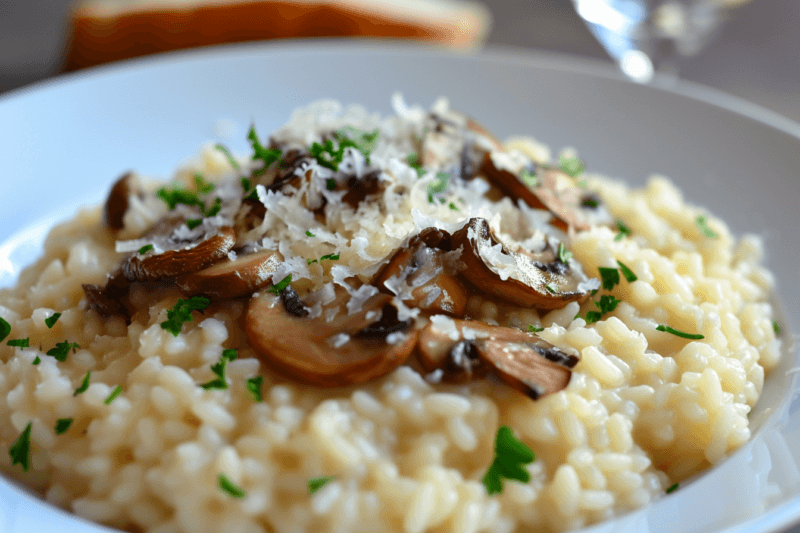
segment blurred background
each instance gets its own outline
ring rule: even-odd
[[[103,62],[161,50],[212,43],[298,36],[369,35],[423,39],[460,49],[477,50],[484,46],[502,45],[578,55],[612,63],[612,58],[597,38],[602,32],[592,33],[576,11],[575,6],[597,8],[657,0],[498,0],[472,1],[442,0],[394,2],[386,0],[360,0],[346,1],[298,0],[294,11],[287,11],[293,2],[237,2],[274,10],[260,16],[242,12],[226,17],[219,4],[231,4],[230,0],[0,0],[0,93],[72,70]],[[659,65],[672,72],[676,63],[680,78],[705,84],[762,105],[798,122],[800,117],[800,0],[702,0],[702,4],[737,4],[723,13],[723,19],[699,53]],[[284,23],[263,23],[281,17]]]

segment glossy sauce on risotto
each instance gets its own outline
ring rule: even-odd
[[[133,532],[405,532],[497,533],[563,531],[603,521],[667,496],[679,483],[721,461],[751,436],[747,418],[781,352],[770,304],[772,277],[761,265],[762,245],[754,235],[735,239],[722,221],[692,204],[665,178],[655,177],[640,191],[585,171],[583,161],[570,149],[555,156],[529,136],[501,143],[480,124],[438,100],[428,111],[396,97],[391,118],[325,100],[294,112],[289,123],[266,139],[250,128],[251,154],[235,157],[222,145],[209,145],[168,184],[149,182],[132,172],[116,181],[103,208],[86,210],[50,232],[42,259],[22,273],[16,287],[0,291],[0,471],[40,492],[46,500],[88,519]]]

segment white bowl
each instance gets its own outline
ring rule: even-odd
[[[428,105],[441,94],[449,97],[454,107],[469,113],[498,135],[529,134],[557,149],[573,145],[592,171],[642,184],[654,172],[672,177],[692,203],[703,205],[727,221],[734,233],[753,232],[763,235],[785,313],[781,319],[787,346],[786,358],[770,376],[752,419],[755,438],[710,471],[649,507],[588,529],[592,531],[706,532],[719,529],[781,531],[800,521],[800,418],[797,401],[791,405],[798,356],[788,334],[800,324],[800,236],[797,212],[800,201],[800,126],[751,104],[697,85],[668,83],[658,79],[649,87],[628,82],[608,66],[574,58],[495,48],[476,56],[460,55],[437,49],[362,41],[303,41],[206,49],[123,63],[62,77],[0,97],[0,203],[0,287],[12,284],[20,268],[38,256],[45,231],[57,220],[66,218],[79,204],[101,202],[111,182],[128,169],[167,178],[177,163],[193,156],[204,141],[223,140],[233,151],[246,151],[245,131],[252,121],[265,133],[285,123],[292,108],[328,96],[387,114],[391,93],[400,89],[408,101]],[[108,531],[48,505],[11,481],[0,479],[0,532],[58,531],[82,533]]]

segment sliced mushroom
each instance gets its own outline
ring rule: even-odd
[[[448,321],[434,320],[422,329],[419,339],[420,361],[423,367],[430,372],[440,371],[442,382],[462,382],[481,377],[488,372],[493,372],[504,381],[534,399],[564,389],[570,381],[572,368],[578,363],[578,357],[566,353],[542,339],[516,329],[457,319]]]
[[[379,273],[374,284],[383,292],[393,292],[408,306],[416,307],[427,313],[433,314],[444,313],[456,316],[463,316],[467,300],[467,291],[445,260],[445,254],[452,250],[450,233],[434,228],[427,228],[410,240],[407,246],[398,250],[387,265]]]
[[[130,282],[126,279],[121,270],[117,270],[114,274],[109,275],[106,284],[102,286],[95,284],[83,284],[82,287],[88,303],[90,307],[102,316],[107,317],[113,315],[121,315],[130,319],[130,314],[124,302],[130,290]]]
[[[342,197],[342,201],[346,202],[354,208],[358,208],[358,204],[366,199],[366,197],[381,192],[381,186],[380,179],[381,171],[376,169],[360,178],[353,176],[347,179],[347,184],[348,192]]]
[[[517,305],[533,307],[540,309],[559,309],[574,301],[582,302],[588,298],[592,290],[599,288],[599,280],[589,280],[582,272],[577,264],[564,263],[559,260],[555,251],[548,247],[536,254],[507,246],[496,238],[485,219],[474,218],[452,236],[452,246],[456,248],[463,246],[461,258],[466,267],[462,274],[477,287],[487,293]]]
[[[226,256],[235,243],[235,233],[232,227],[223,227],[213,232],[198,232],[198,236],[193,238],[184,238],[178,230],[183,224],[181,220],[177,228],[173,222],[162,222],[160,227],[150,232],[147,237],[153,237],[158,247],[143,254],[134,253],[121,264],[126,278],[132,281],[153,281],[199,271],[213,264]]]
[[[387,374],[405,362],[415,346],[418,332],[410,320],[399,320],[390,295],[378,293],[368,298],[357,312],[349,315],[346,305],[351,296],[343,289],[337,286],[337,298],[323,308],[321,314],[313,318],[301,304],[302,311],[298,309],[296,295],[285,298],[266,293],[251,299],[246,317],[246,333],[251,345],[265,364],[282,375],[303,383],[324,387],[342,386],[364,382]]]
[[[124,226],[124,216],[128,209],[129,205],[129,198],[131,194],[140,194],[140,190],[133,173],[129,172],[121,177],[115,182],[110,191],[104,207],[104,216],[105,222],[112,230],[121,230]]]
[[[261,288],[271,285],[271,278],[284,258],[279,252],[271,250],[263,250],[258,252],[240,256],[233,260],[224,259],[203,270],[179,276],[176,281],[178,286],[189,294],[202,294],[217,298],[236,298],[250,294]]]
[[[466,180],[472,178],[476,169],[480,165],[482,154],[487,151],[494,150],[503,150],[502,145],[497,138],[479,123],[461,112],[450,109],[444,115],[432,113],[429,117],[433,127],[429,127],[422,139],[421,146],[421,161],[424,167],[441,168],[457,165],[460,170],[459,175]],[[460,161],[454,158],[454,154],[459,154]]]

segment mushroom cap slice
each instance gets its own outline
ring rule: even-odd
[[[442,370],[441,379],[447,382],[462,382],[482,376],[488,372],[492,372],[512,386],[534,399],[561,390],[567,386],[571,378],[571,370],[578,362],[578,357],[566,353],[549,343],[531,334],[512,328],[493,326],[478,321],[457,320],[434,320],[421,330],[419,338],[419,358],[422,365],[429,372]]]
[[[259,359],[278,373],[302,383],[324,387],[343,386],[360,383],[385,375],[405,362],[416,344],[418,331],[410,321],[398,321],[391,295],[378,293],[366,300],[358,312],[349,315],[345,306],[351,295],[337,286],[337,299],[323,307],[322,313],[314,319],[308,314],[287,311],[280,297],[267,293],[251,299],[246,317],[246,334]],[[328,321],[327,317],[338,307],[338,312]]]
[[[117,271],[109,275],[106,284],[102,286],[95,284],[83,284],[82,287],[88,303],[90,307],[102,316],[107,317],[113,315],[121,315],[128,319],[130,318],[130,314],[123,300],[128,296],[130,288],[130,282],[126,279],[121,270]]]
[[[455,316],[463,316],[467,300],[467,292],[462,283],[450,270],[445,263],[445,253],[451,250],[449,232],[434,228],[427,228],[411,239],[406,247],[400,248],[378,274],[374,284],[385,293],[387,289],[396,293],[406,305],[419,308],[424,312],[432,314],[446,313]]]
[[[557,253],[548,247],[538,254],[513,249],[498,241],[484,218],[473,218],[460,230],[453,235],[453,248],[463,246],[461,259],[467,268],[461,273],[475,286],[487,293],[517,305],[533,307],[540,309],[559,309],[574,301],[582,302],[590,296],[591,290],[599,287],[597,280],[590,282],[575,263],[575,268],[558,260]]]
[[[115,182],[110,191],[104,206],[104,219],[107,226],[114,230],[121,230],[124,226],[124,216],[128,209],[129,205],[129,195],[139,192],[139,187],[132,172],[128,172],[122,176]]]
[[[139,254],[134,254],[124,261],[122,265],[123,271],[127,279],[133,281],[153,281],[199,271],[215,263],[227,255],[235,243],[235,233],[232,227],[223,227],[212,233],[202,234],[195,239],[187,241],[173,238],[163,239],[159,246],[167,250],[158,254],[154,249],[143,255]]]
[[[177,285],[188,294],[202,294],[217,298],[236,298],[244,296],[264,287],[271,285],[271,278],[283,260],[283,256],[279,252],[271,250],[264,250],[240,256],[234,260],[224,259],[203,270],[179,276],[176,281]]]

